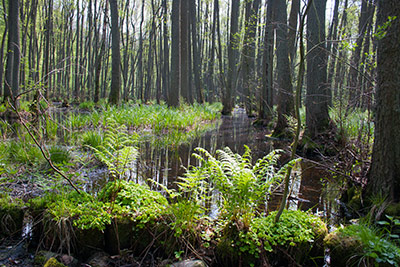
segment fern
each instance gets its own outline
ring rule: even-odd
[[[126,127],[122,125],[118,125],[113,119],[107,119],[107,125],[104,137],[103,143],[97,147],[87,146],[95,152],[97,159],[106,165],[109,171],[110,176],[111,180],[122,179],[125,175],[126,172],[130,169],[133,162],[138,155],[138,151],[133,145],[133,141],[129,137],[127,133]]]
[[[258,160],[253,166],[250,149],[246,146],[244,155],[235,154],[228,148],[216,151],[216,158],[203,148],[197,148],[193,156],[199,160],[199,166],[191,168],[185,175],[178,184],[181,191],[187,194],[190,199],[196,203],[205,204],[211,200],[212,192],[217,192],[219,196],[219,205],[222,216],[235,220],[242,218],[246,218],[247,224],[258,212],[259,207],[265,205],[268,195],[283,179],[288,167],[295,164],[298,160],[295,160],[278,169],[276,165],[282,150],[275,150]]]

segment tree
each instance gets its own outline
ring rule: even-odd
[[[20,58],[20,48],[19,41],[20,37],[19,18],[19,14],[20,0],[13,0],[9,1],[8,22],[8,45],[7,62],[5,75],[4,100],[7,101],[7,98],[10,98],[16,102],[12,104],[18,105],[17,99],[12,99],[16,97],[19,92],[19,80]]]
[[[180,79],[181,85],[180,92],[183,99],[188,103],[192,103],[191,94],[191,88],[189,80],[190,73],[189,72],[189,5],[188,0],[181,0],[180,3]]]
[[[227,78],[226,87],[223,93],[223,97],[222,101],[223,103],[223,107],[222,114],[227,115],[231,114],[233,106],[233,93],[236,87],[236,71],[237,59],[235,51],[236,47],[238,43],[238,35],[237,37],[238,29],[239,12],[240,0],[232,0],[230,22],[230,29],[228,49],[228,71]]]
[[[109,0],[110,5],[111,19],[111,23],[112,29],[111,27],[112,41],[112,71],[111,90],[109,96],[109,101],[111,104],[118,105],[120,96],[121,75],[120,64],[121,66],[120,43],[120,33],[119,24],[118,5],[117,0]]]
[[[315,139],[329,128],[329,120],[328,105],[330,98],[329,90],[326,84],[327,80],[327,56],[325,42],[325,20],[326,0],[313,0],[307,18],[307,56],[306,60],[307,70],[307,84],[306,107],[306,133],[309,138]]]
[[[276,0],[276,13],[275,20],[277,25],[276,36],[277,71],[278,107],[277,106],[278,116],[277,122],[273,134],[275,136],[281,136],[285,131],[288,126],[287,117],[293,115],[294,109],[294,105],[293,88],[291,78],[291,70],[289,60],[288,43],[287,32],[288,34],[287,23],[286,0]]]
[[[273,55],[274,35],[272,22],[273,18],[274,10],[273,0],[268,0],[264,38],[263,56],[262,65],[263,72],[262,77],[262,86],[259,99],[258,119],[262,124],[266,121],[271,117],[273,106]]]
[[[349,93],[349,106],[355,107],[360,105],[361,91],[360,77],[359,73],[361,68],[358,66],[360,65],[361,53],[369,22],[372,21],[373,17],[370,11],[371,7],[373,4],[371,0],[362,0],[360,16],[358,30],[358,35],[356,43],[351,59],[351,67],[349,73],[348,81]]]
[[[255,81],[255,49],[257,25],[258,18],[258,14],[261,2],[260,0],[256,0],[254,1],[246,1],[245,10],[245,34],[243,43],[242,60],[242,73],[243,79],[243,95],[245,106],[246,111],[248,116],[252,116],[252,97],[251,87],[254,87]]]
[[[375,194],[381,194],[388,197],[390,201],[400,202],[400,101],[400,77],[397,72],[400,68],[400,53],[399,49],[400,37],[400,6],[397,0],[379,0],[378,5],[377,19],[378,31],[377,70],[376,103],[375,130],[375,136],[373,148],[371,168],[369,175],[369,191]],[[398,17],[393,19],[396,15]]]
[[[171,24],[172,39],[171,44],[171,75],[170,88],[168,100],[168,105],[171,106],[175,106],[175,107],[179,105],[180,85],[180,56],[179,50],[180,44],[179,18],[180,0],[172,0]]]

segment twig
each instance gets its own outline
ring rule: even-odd
[[[10,98],[8,98],[8,102],[10,106],[17,115],[19,119],[19,120],[30,136],[38,148],[40,149],[41,153],[52,169],[69,183],[74,190],[79,194],[81,194],[80,190],[76,187],[70,178],[68,177],[53,164],[49,156],[48,157],[49,152],[41,145],[32,133],[28,126],[26,124],[20,113],[16,107],[16,105],[12,105],[11,101],[10,103]]]

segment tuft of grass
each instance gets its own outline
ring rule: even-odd
[[[72,157],[70,151],[63,147],[59,146],[51,146],[49,150],[50,155],[50,159],[53,163],[58,164],[65,164],[71,161]]]

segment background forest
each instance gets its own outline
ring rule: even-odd
[[[303,178],[313,172],[304,171],[305,163],[328,187],[333,184],[337,188],[335,208],[342,219],[360,219],[360,228],[344,228],[328,238],[319,238],[321,233],[327,234],[322,222],[312,221],[314,236],[304,237],[307,243],[314,237],[333,250],[340,245],[359,256],[360,261],[367,266],[382,262],[398,266],[399,237],[400,193],[400,160],[399,55],[400,7],[396,0],[91,0],[3,0],[0,7],[0,99],[1,134],[5,144],[0,146],[6,156],[0,157],[0,172],[4,186],[14,174],[33,170],[40,172],[43,167],[34,159],[43,157],[53,172],[76,191],[76,196],[64,196],[70,203],[66,210],[83,202],[93,203],[88,212],[99,210],[99,214],[92,215],[100,221],[88,226],[90,220],[76,210],[70,210],[69,218],[82,229],[93,228],[105,233],[105,251],[119,255],[124,242],[119,240],[118,225],[124,225],[119,216],[133,216],[141,226],[161,220],[150,215],[159,212],[177,240],[175,245],[163,249],[167,256],[185,251],[186,259],[190,253],[207,263],[228,265],[239,259],[232,257],[237,253],[224,246],[230,242],[240,244],[240,262],[246,264],[283,263],[276,257],[276,245],[284,247],[289,237],[266,248],[266,224],[292,218],[286,210],[297,172],[301,169]],[[148,189],[138,188],[125,176],[138,154],[137,148],[143,142],[145,133],[153,133],[152,146],[158,141],[169,148],[185,144],[206,132],[218,118],[234,118],[238,110],[244,112],[254,126],[268,134],[268,141],[281,150],[265,151],[262,158],[253,160],[247,147],[242,157],[229,150],[197,150],[195,157],[201,165],[188,168],[177,193],[157,181],[149,187],[168,194],[169,198]],[[102,186],[100,195],[87,195],[72,173],[83,167],[92,167],[93,162],[108,169],[108,183]],[[218,227],[204,222],[203,216],[211,204],[215,190],[225,199],[219,205],[223,222]],[[218,242],[216,260],[198,256],[209,253],[192,248],[215,240],[203,234],[208,226]],[[146,210],[131,214],[125,203],[134,199],[131,193],[151,196],[154,206],[143,199]],[[365,230],[370,234],[370,240],[359,239],[362,245],[349,249],[339,242],[345,236],[358,235]],[[50,197],[45,204],[31,203],[32,215],[38,210],[58,218],[53,204],[59,201]],[[277,213],[261,208],[275,189],[281,192]],[[380,254],[366,244],[377,236],[388,241],[381,245],[393,254]],[[67,165],[72,158],[65,146],[75,147],[89,158]],[[55,122],[49,114],[58,108],[67,108],[68,118]],[[307,264],[314,258],[300,256],[285,247],[283,251],[299,256],[286,261]],[[59,251],[70,251],[69,242],[61,237]],[[16,157],[19,141],[26,157]],[[13,172],[14,163],[31,165]],[[118,241],[108,248],[107,241],[110,236]],[[200,235],[192,225],[196,222],[203,231]],[[306,220],[311,218],[298,213],[294,217]],[[268,189],[259,184],[266,181],[271,178]],[[63,139],[63,146],[52,144],[57,139]],[[31,144],[40,150],[27,153]],[[239,187],[250,180],[254,183],[245,188]],[[58,154],[66,155],[65,160],[52,155]],[[282,154],[282,161],[275,158],[275,153]],[[249,255],[256,256],[257,260],[245,258]],[[239,232],[229,230],[234,224]],[[209,185],[204,185],[203,177],[208,179]],[[315,206],[304,205],[315,212]]]

